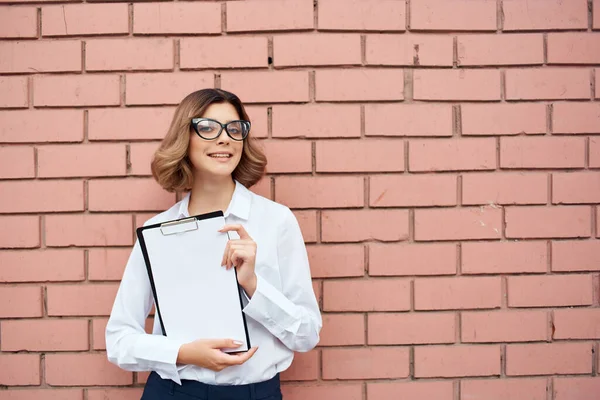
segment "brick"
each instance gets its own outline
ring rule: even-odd
[[[85,74],[87,75],[34,76],[33,80],[34,92],[34,104],[36,107],[45,106],[84,106],[119,105],[120,101],[120,79],[118,75],[109,75],[105,74],[99,75]]]
[[[409,214],[408,210],[366,210],[326,210],[322,211],[321,232],[323,242],[357,242],[369,240],[388,241],[392,241],[407,240],[409,236]]]
[[[298,400],[324,398],[338,398],[346,400],[363,400],[363,385],[360,383],[352,384],[354,383],[336,383],[328,385],[323,384],[313,385],[297,384],[293,385],[287,384],[282,385],[282,393],[286,400]]]
[[[441,277],[428,279],[423,278],[415,280],[414,284],[415,298],[415,310],[437,310],[470,309],[499,308],[501,305],[501,299],[502,291],[500,277]]]
[[[570,33],[550,33],[548,36],[548,64],[596,64],[600,63],[600,33],[578,33],[572,32]]]
[[[305,140],[266,140],[261,142],[263,148],[268,161],[267,168],[267,173],[299,173],[312,171],[312,142]]]
[[[509,307],[553,307],[587,305],[591,305],[593,301],[592,284],[592,275],[554,275],[532,276],[511,276],[507,278],[508,288],[508,303]]]
[[[290,30],[301,30],[314,29],[313,3],[311,0],[282,0],[277,2],[273,2],[266,0],[251,0],[242,2],[227,2],[227,32],[271,31]]]
[[[42,288],[38,286],[21,285],[17,286],[8,286],[4,285],[0,287],[0,318],[15,318],[38,317],[42,317]]]
[[[461,244],[462,252],[462,263],[461,272],[464,274],[499,274],[522,273],[545,273],[547,270],[548,260],[546,243],[542,241],[512,242],[466,242]]]
[[[413,172],[418,171],[449,171],[472,170],[492,170],[496,168],[496,141],[492,138],[449,138],[444,140],[438,139],[417,139],[409,141],[409,170]]]
[[[120,388],[118,389],[115,388],[111,389],[88,389],[87,391],[88,395],[87,400],[103,400],[108,399],[131,400],[136,400],[141,398],[143,393],[144,388]],[[138,377],[138,383],[144,383],[139,381]],[[142,373],[138,373],[138,375]]]
[[[31,181],[24,180],[22,181],[4,181],[0,183],[0,192],[9,193],[12,195],[0,197],[0,212],[6,213],[44,212],[67,211],[83,211],[84,207],[84,191],[83,182],[78,180],[74,180]]]
[[[505,211],[505,233],[507,238],[556,238],[560,237],[564,238],[575,237],[590,237],[591,233],[591,217],[590,208],[585,206],[555,206],[551,207],[533,206],[525,206],[523,207],[508,207]]]
[[[227,36],[220,36],[216,37],[190,38],[184,38],[180,40],[180,69],[201,68],[225,68],[268,67],[268,41],[266,37],[249,37]]]
[[[131,216],[127,215],[103,214],[84,214],[82,215],[48,215],[45,217],[46,221],[46,245],[62,247],[74,246],[129,246],[133,245],[133,229]]]
[[[405,0],[400,0],[321,0],[319,3],[318,16],[318,30],[349,30],[372,31],[405,31]]]
[[[304,381],[317,380],[319,376],[319,350],[314,350],[304,353],[298,353],[294,354],[294,359],[290,368],[283,372],[281,376],[281,381]]]
[[[155,38],[136,38],[134,39],[95,39],[86,41],[86,70],[90,71],[141,70],[172,70],[174,66],[174,44],[172,39]]]
[[[35,7],[18,7],[4,6],[0,8],[0,38],[37,38],[37,11]]]
[[[3,400],[33,400],[42,398],[45,400],[81,400],[83,397],[83,389],[66,389],[48,388],[46,389],[31,389],[7,390],[3,392]]]
[[[322,307],[323,289],[322,291],[323,286],[322,281],[313,280],[312,283],[313,290],[318,304],[319,304],[319,307]]]
[[[360,35],[356,34],[342,34],[320,33],[318,34],[292,34],[273,37],[273,59],[275,67],[290,66],[307,66],[338,65],[361,65],[361,42]],[[266,64],[266,53],[263,59]]]
[[[150,142],[146,143],[135,143],[130,145],[130,175],[144,176],[148,176],[152,175],[151,170],[151,162],[154,155],[160,144],[159,142]]]
[[[150,108],[140,107],[134,108],[110,108],[92,109],[88,111],[88,136],[89,140],[132,140],[163,139],[166,135],[172,118],[174,113],[174,108],[170,107],[154,107]],[[132,145],[132,150],[138,145]],[[127,126],[127,129],[122,129],[123,126]]]
[[[285,204],[289,207],[294,208],[331,208],[362,207],[364,204],[364,181],[362,177],[351,176],[337,177],[309,177],[300,176],[296,177],[279,177],[275,179],[275,191],[276,201]]]
[[[583,168],[585,163],[585,139],[581,137],[505,137],[500,139],[500,164],[501,168]]]
[[[470,173],[462,175],[462,204],[467,205],[498,204],[504,205],[509,204],[546,204],[548,197],[548,179],[545,173],[525,172],[514,173],[506,172],[495,172],[493,173]]]
[[[3,110],[0,114],[0,142],[9,143],[29,143],[52,142],[81,142],[83,139],[83,134],[84,116],[83,111],[77,110]]]
[[[496,8],[496,2],[492,0],[482,0],[477,2],[473,2],[468,0],[417,0],[411,4],[410,23],[411,29],[418,30],[452,30],[469,31],[473,30],[482,31],[496,31],[497,27]]]
[[[495,376],[500,375],[501,367],[501,354],[499,345],[462,345],[458,346],[438,345],[414,347],[414,375],[418,378],[445,377],[486,376]]]
[[[600,85],[596,85],[595,91],[595,95],[594,98],[596,99],[600,99]],[[596,68],[594,71],[594,76],[600,76],[600,68]]]
[[[131,253],[131,249],[127,248],[123,249],[113,249],[102,248],[98,249],[90,249],[88,255],[88,280],[98,280],[102,281],[107,280],[121,280],[125,266]]]
[[[106,327],[108,322],[108,318],[93,318],[92,321],[92,331],[93,339],[92,348],[95,350],[106,350],[106,343],[105,339]]]
[[[359,345],[365,344],[365,317],[361,314],[328,314],[323,315],[323,327],[320,333],[320,337],[319,346],[336,346]]]
[[[23,76],[16,76],[12,77],[8,76],[0,76],[0,107],[5,108],[25,108],[29,106],[28,93],[28,78]],[[4,114],[6,111],[3,111]]]
[[[410,282],[406,279],[354,279],[352,280],[326,280],[323,287],[324,295],[324,311],[407,311],[410,307]]]
[[[47,287],[47,293],[48,301],[47,309],[49,316],[91,316],[100,315],[105,316],[109,315],[118,289],[118,284],[88,284],[86,285],[51,285]]]
[[[369,35],[366,38],[366,49],[365,60],[367,65],[387,65],[410,66],[452,66],[453,62],[453,41],[451,36],[413,34],[409,35],[381,34]]]
[[[413,381],[409,382],[367,382],[367,399],[390,400],[403,398],[406,399],[425,399],[450,400],[454,400],[454,392],[453,383],[449,381],[426,382],[422,381],[418,382]]]
[[[552,121],[552,127],[553,133],[570,134],[593,134],[600,131],[600,103],[586,103],[558,102],[553,104]]]
[[[544,99],[548,100],[559,99],[590,99],[590,74],[587,69],[574,67],[549,67],[547,68],[519,69],[510,69],[505,72],[506,100],[540,100]]]
[[[269,112],[268,107],[259,105],[255,106],[249,105],[251,106],[244,106],[245,110],[248,115],[252,125],[250,133],[250,137],[259,138],[267,138],[269,133],[269,121]]]
[[[294,214],[300,226],[303,236],[305,242],[309,243],[313,243],[317,241],[317,216],[316,211],[294,211]]]
[[[126,147],[122,144],[86,144],[82,145],[62,145],[44,146],[38,147],[38,166],[39,176],[44,178],[53,177],[82,177],[115,176],[125,175],[126,171]],[[69,169],[65,169],[65,165],[69,165]]]
[[[35,176],[34,153],[34,147],[16,146],[12,146],[10,147],[0,147],[0,179],[28,178],[32,178]]]
[[[557,377],[553,379],[553,394],[555,400],[584,400],[592,398],[600,391],[600,378],[594,377],[577,377],[561,378]]]
[[[589,167],[594,168],[600,168],[600,138],[598,139],[594,137],[589,137]]]
[[[553,325],[555,328],[553,339],[596,339],[600,338],[600,309],[555,309],[554,314]]]
[[[317,138],[321,137],[325,138],[334,137],[360,137],[360,105],[318,104],[308,104],[306,105],[274,105],[272,108],[272,130],[273,137],[296,137]]]
[[[458,36],[457,43],[457,63],[461,66],[480,66],[503,65],[540,65],[544,63],[543,44],[543,36],[540,34],[516,34],[498,35],[494,33],[485,35],[464,35]]]
[[[324,245],[308,246],[307,249],[311,271],[312,278],[350,277],[363,276],[365,271],[365,261],[364,249],[363,245],[345,244],[340,245]]]
[[[389,104],[367,104],[364,106],[365,110],[365,134],[369,136],[452,136],[452,105],[438,104],[407,104],[391,103]],[[396,123],[390,124],[390,120],[396,121]]]
[[[186,72],[182,73],[148,73],[126,74],[126,92],[125,96],[127,105],[177,105],[195,88],[212,88],[214,85],[214,78],[212,73],[202,72]],[[161,130],[161,138],[165,136],[167,130]],[[172,111],[169,116],[172,117]]]
[[[523,133],[528,134],[540,134],[546,132],[546,105],[539,103],[504,103],[500,104],[461,104],[461,113],[462,135],[515,135]]]
[[[13,321],[3,321],[1,335],[2,351],[70,351],[89,350],[88,331],[88,320],[15,320]]]
[[[365,101],[388,100],[404,100],[404,75],[402,69],[391,69],[371,68],[369,69],[342,69],[320,70],[315,71],[316,101]]]
[[[0,251],[0,282],[33,282],[56,281],[82,281],[85,279],[84,272],[84,251],[72,249],[66,250],[59,250],[47,249],[39,251]]]
[[[370,179],[370,186],[369,205],[372,207],[384,207],[397,206],[401,207],[416,206],[441,206],[456,205],[457,180],[456,176],[447,174],[441,175],[388,175],[372,176]]]
[[[461,380],[461,398],[468,399],[504,400],[508,399],[521,400],[546,400],[546,379],[533,378],[521,379],[510,379],[503,378],[499,379],[473,380]]]
[[[249,188],[251,191],[260,196],[273,200],[273,198],[271,195],[271,181],[270,177],[266,177],[261,178],[261,180],[253,186]]]
[[[527,2],[523,2],[519,0],[508,0],[502,4],[504,17],[503,28],[506,31],[519,30],[534,30],[583,29],[587,29],[588,25],[587,6],[587,0],[574,0],[565,2],[561,0],[532,0]]]
[[[213,34],[221,32],[221,5],[218,3],[201,3],[183,2],[181,3],[154,3],[134,4],[133,9],[133,34]],[[202,16],[202,22],[199,23],[198,16]]]
[[[245,103],[293,102],[305,102],[309,101],[309,78],[307,71],[237,71],[235,72],[225,72],[221,74],[221,85],[222,89],[234,92]],[[286,87],[285,91],[280,90],[281,87]],[[262,0],[250,0],[253,1],[264,1]]]
[[[332,379],[371,379],[394,378],[406,378],[409,374],[409,349],[398,347],[385,347],[381,348],[373,347],[368,348],[342,349],[327,349],[323,350],[323,379],[327,380]]]
[[[543,341],[547,340],[547,330],[548,324],[546,311],[494,311],[492,312],[463,312],[461,318],[461,340],[463,343],[508,342],[516,342]]]
[[[437,243],[433,244],[369,244],[369,276],[434,275],[452,275],[456,274],[457,256],[456,244],[442,243]]]
[[[592,364],[590,361],[593,351],[591,343],[540,343],[538,344],[510,344],[506,346],[506,374],[510,376],[533,375],[576,374],[590,374],[592,370]]]
[[[61,41],[7,41],[0,43],[0,73],[7,73],[59,72],[68,72],[81,71],[82,67],[81,56],[82,47],[80,41],[76,40],[63,40]]]
[[[368,345],[414,344],[455,343],[456,318],[454,313],[384,313],[380,314],[368,314]],[[435,325],[435,329],[429,328]]]
[[[40,355],[36,354],[2,354],[0,357],[0,384],[8,386],[41,385],[40,366]]]
[[[570,272],[579,271],[600,271],[600,242],[596,241],[564,240],[552,242],[552,271]]]
[[[594,11],[592,19],[593,28],[596,29],[600,28],[600,13]],[[600,5],[599,0],[593,0],[593,4],[592,6],[593,10],[597,10],[600,9]]]
[[[90,211],[127,211],[131,210],[142,211],[163,211],[171,207],[175,202],[175,194],[166,192],[152,179],[147,179],[106,179],[89,181],[88,186],[88,206]]]
[[[46,369],[46,381],[49,385],[58,386],[81,386],[104,385],[129,385],[133,383],[133,377],[132,373],[120,369],[108,361],[105,354],[87,354],[47,354],[45,359]],[[89,371],[97,371],[93,375]]]
[[[404,170],[404,141],[392,139],[363,139],[359,140],[336,141],[332,140],[328,141],[316,141],[316,172],[399,172]]]
[[[490,239],[500,239],[502,226],[502,213],[500,209],[491,207],[484,206],[476,208],[467,207],[450,209],[427,209],[414,211],[414,238],[418,241],[449,240]],[[444,224],[439,223],[444,220]]]
[[[496,70],[474,69],[465,70],[449,69],[442,69],[438,70],[430,69],[425,70],[415,70],[413,73],[413,100],[446,100],[461,101],[470,100],[475,101],[500,100],[501,89],[500,88],[500,73]]]
[[[552,202],[555,204],[567,204],[590,203],[600,203],[600,172],[575,172],[571,173],[552,173]]]
[[[127,4],[121,3],[119,4],[72,4],[56,6],[46,6],[42,7],[42,36],[72,36],[104,34],[123,34],[127,35],[129,32],[129,13]]]
[[[34,248],[40,246],[40,222],[38,216],[0,216],[0,225],[4,228],[0,233],[0,247],[5,248]]]

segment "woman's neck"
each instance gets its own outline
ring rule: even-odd
[[[189,215],[197,215],[219,210],[225,212],[232,198],[235,188],[235,183],[231,177],[226,177],[217,179],[196,179],[192,188],[188,208]]]

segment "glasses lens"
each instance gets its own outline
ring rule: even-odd
[[[244,121],[232,121],[227,125],[227,129],[232,138],[236,140],[242,140],[246,138],[249,132],[249,124]]]
[[[217,123],[213,121],[207,120],[200,120],[197,125],[198,132],[202,137],[207,138],[212,138],[216,137],[219,133],[221,126]]]

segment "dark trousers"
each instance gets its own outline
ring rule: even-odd
[[[282,400],[282,396],[280,386],[279,374],[267,381],[251,384],[226,386],[205,384],[194,380],[182,380],[181,386],[169,379],[162,379],[156,372],[152,372],[147,380],[141,400],[189,400],[193,399],[212,400]]]

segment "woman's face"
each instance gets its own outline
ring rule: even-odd
[[[192,129],[190,136],[189,158],[194,168],[194,172],[207,177],[210,176],[218,177],[231,176],[238,164],[241,158],[243,147],[243,141],[237,141],[228,136],[225,128],[216,139],[208,140],[202,138]],[[225,124],[233,120],[239,120],[240,118],[234,106],[229,103],[213,103],[206,110],[201,118],[209,118]]]

